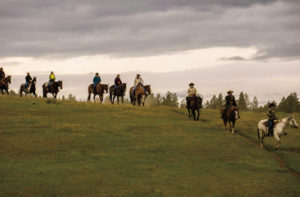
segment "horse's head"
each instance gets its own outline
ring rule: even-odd
[[[6,82],[10,84],[11,82],[11,76],[10,75],[6,77]]]
[[[63,81],[58,81],[58,87],[61,89],[63,89]]]
[[[235,118],[236,120],[240,118],[239,112],[239,108],[238,107],[234,107],[234,112]]]
[[[151,89],[150,85],[145,85],[144,87],[147,93],[150,94],[151,94]]]
[[[288,124],[293,128],[298,128],[299,126],[297,122],[294,117],[289,117],[288,120]]]
[[[103,88],[103,89],[107,94],[108,92],[108,90],[109,84],[102,84]]]

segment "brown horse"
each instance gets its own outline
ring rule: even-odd
[[[87,101],[90,101],[91,93],[95,94],[94,95],[93,99],[94,99],[95,102],[95,97],[98,95],[100,99],[101,104],[103,101],[103,95],[104,93],[108,93],[108,89],[109,85],[107,84],[98,84],[96,88],[96,92],[95,93],[94,84],[90,84],[88,88],[88,97]]]
[[[8,77],[2,78],[2,80],[0,82],[0,88],[3,96],[4,92],[3,91],[4,89],[9,96],[8,88],[9,90],[9,85],[11,82],[11,76],[6,76]]]
[[[136,88],[134,94],[133,93],[134,87],[131,87],[129,92],[131,103],[134,105],[136,105],[137,102],[139,107],[142,104],[144,107],[145,100],[148,95],[151,94],[151,89],[150,85],[146,85],[144,86],[141,84],[139,84]]]
[[[230,127],[230,132],[235,133],[235,126],[236,120],[240,118],[239,113],[239,108],[235,106],[230,106],[226,111],[225,106],[223,106],[221,110],[221,114],[223,111],[224,113],[222,116],[222,117],[224,124],[225,130],[227,130],[227,123],[229,123]]]
[[[110,96],[110,100],[113,105],[114,103],[115,97],[117,97],[117,102],[119,105],[119,98],[120,96],[123,104],[124,102],[124,98],[126,90],[126,83],[124,83],[115,88],[115,85],[111,86],[110,86],[109,90]]]
[[[25,83],[21,84],[20,89],[20,97],[22,97],[22,93],[24,92],[26,96],[28,94],[32,94],[36,97],[37,97],[36,92],[36,77],[34,77],[32,81],[29,86],[29,87],[26,88],[25,85]]]
[[[58,82],[53,82],[53,83],[50,87],[49,89],[48,86],[48,82],[44,83],[42,87],[43,91],[43,97],[46,98],[47,98],[47,94],[50,93],[52,94],[55,99],[56,99],[57,95],[59,91],[59,87],[61,89],[63,89],[63,82],[61,81],[56,81]]]
[[[190,101],[190,103],[191,104],[187,105],[189,116],[190,119],[191,117],[191,111],[195,122],[196,118],[196,113],[195,113],[197,110],[197,120],[199,120],[200,112],[200,108],[202,108],[202,101],[203,99],[201,97],[197,96],[193,96]]]

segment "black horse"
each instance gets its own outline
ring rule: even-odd
[[[35,76],[29,85],[30,86],[26,88],[25,85],[25,83],[21,84],[20,89],[20,97],[22,97],[22,93],[24,92],[26,96],[28,94],[32,94],[36,97],[37,97],[36,90],[36,78]]]
[[[0,84],[0,88],[3,96],[4,92],[3,91],[4,89],[9,96],[8,88],[9,90],[9,85],[11,82],[11,76],[7,76],[7,77],[1,79]]]
[[[59,88],[62,89],[63,89],[63,82],[61,81],[56,81],[58,82],[53,82],[53,83],[50,87],[49,89],[48,87],[48,83],[44,83],[42,87],[43,89],[43,97],[46,98],[47,98],[47,94],[49,93],[53,93],[52,94],[56,100],[57,94],[59,92]]]
[[[199,120],[200,112],[201,107],[202,109],[202,103],[203,99],[201,97],[197,96],[194,96],[189,99],[191,99],[189,103],[188,105],[187,103],[188,114],[189,112],[189,118],[191,118],[191,111],[194,119],[195,121],[196,119],[196,113],[195,113],[197,110],[197,120]]]
[[[110,98],[111,103],[114,104],[115,97],[117,97],[117,102],[119,105],[119,97],[121,97],[122,103],[124,103],[124,99],[126,88],[126,83],[124,83],[120,85],[115,88],[115,85],[111,86],[110,86],[109,90]]]

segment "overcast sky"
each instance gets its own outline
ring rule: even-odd
[[[151,0],[147,1],[135,0],[89,0],[85,1],[77,0],[0,0],[0,64],[8,74],[17,75],[24,75],[27,71],[37,74],[48,74],[51,70],[59,74],[87,74],[97,72],[104,73],[122,73],[136,71],[156,73],[161,72],[170,72],[194,69],[221,67],[250,65],[257,66],[264,66],[270,68],[274,65],[293,65],[296,73],[300,73],[300,0],[294,0],[163,0]],[[283,72],[281,78],[288,80],[288,76]],[[248,72],[249,66],[244,68],[244,73]],[[236,76],[233,69],[231,80]],[[269,83],[261,77],[263,83]],[[190,77],[190,81],[197,80]]]

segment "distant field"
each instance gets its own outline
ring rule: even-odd
[[[258,149],[256,127],[258,121],[265,117],[265,113],[241,112],[241,118],[237,124],[237,134],[233,135],[224,131],[218,111],[208,110],[201,111],[201,119],[198,123],[188,119],[185,110],[165,107],[133,107],[129,105],[116,105],[59,101],[55,103],[42,99],[37,99],[0,96],[0,196],[181,196],[300,196],[300,177],[295,176],[285,167],[279,165],[278,158],[293,170],[300,172],[300,129],[287,129],[288,135],[283,137],[281,149],[277,154],[273,152],[274,140],[270,138],[266,139],[266,147],[270,152]],[[297,119],[300,123],[300,115],[295,113]],[[284,117],[283,113],[278,117]]]

